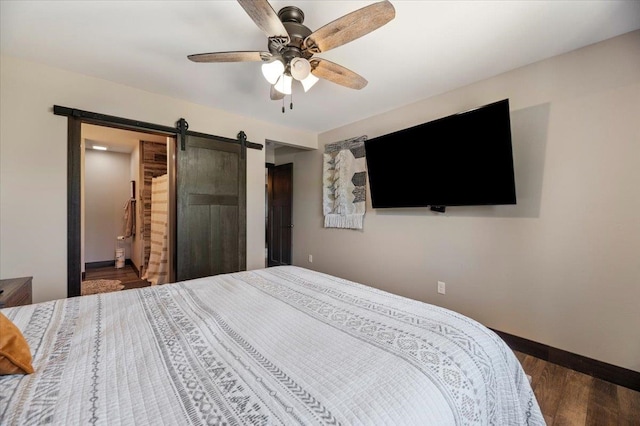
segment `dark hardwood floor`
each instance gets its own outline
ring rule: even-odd
[[[145,287],[151,285],[148,281],[140,279],[132,266],[127,264],[124,268],[120,268],[116,269],[114,266],[110,266],[94,268],[87,268],[85,272],[85,281],[92,280],[106,279],[113,280],[120,280],[125,287],[123,290]]]
[[[516,351],[515,354],[520,361],[525,372],[532,376],[532,386],[546,422],[548,426],[576,425],[605,426],[611,425],[620,426],[626,425],[640,426],[640,393],[575,371]]]

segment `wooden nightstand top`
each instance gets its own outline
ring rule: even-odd
[[[32,303],[32,277],[19,277],[21,278],[6,279],[0,280],[0,289],[3,293],[0,293],[0,308],[5,308],[26,305]]]

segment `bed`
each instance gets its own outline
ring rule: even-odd
[[[19,328],[30,346],[35,374],[0,376],[0,425],[63,424],[129,424],[178,425],[197,424],[258,425],[333,424],[352,425],[502,425],[545,424],[527,378],[513,353],[495,333],[461,314],[325,274],[291,266],[285,266],[197,279],[174,284],[66,299],[7,309],[1,311]]]

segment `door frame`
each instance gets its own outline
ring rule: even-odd
[[[238,133],[238,139],[233,139],[205,134],[186,130],[189,126],[183,118],[179,120],[180,125],[176,128],[119,117],[101,114],[62,106],[54,105],[53,110],[54,115],[67,116],[67,124],[67,297],[81,296],[81,130],[81,124],[85,123],[128,130],[138,131],[157,134],[176,138],[176,145],[181,136],[190,135],[196,136],[213,137],[221,141],[243,145],[243,152],[247,148],[262,150],[264,145],[247,141],[244,132]],[[175,223],[170,231],[175,245],[176,237]],[[175,183],[175,155],[172,155],[174,173],[170,181]],[[171,260],[175,272],[175,264],[176,254],[174,248]],[[173,214],[176,208],[174,199],[171,208]],[[179,148],[175,147],[174,153]]]
[[[266,247],[265,262],[265,267],[269,267],[269,256],[271,248],[271,207],[273,200],[273,169],[276,165],[273,163],[265,163],[266,172],[265,205],[265,243]]]
[[[143,127],[134,128],[98,122],[94,120],[85,120],[74,117],[68,117],[68,135],[67,194],[67,228],[68,232],[67,241],[67,297],[81,296],[82,267],[81,262],[81,210],[82,206],[81,193],[81,182],[83,178],[81,171],[81,152],[82,148],[81,129],[83,123],[101,126],[154,134],[174,138],[174,143],[167,145],[167,155],[175,151],[176,140],[175,133],[152,131]],[[175,188],[169,191],[170,227],[170,239],[175,243],[175,226],[175,205],[170,204],[175,201]],[[171,156],[168,166],[170,187],[175,183],[175,156]],[[169,259],[172,263],[170,270],[174,271],[174,259]],[[175,257],[175,248],[169,252]]]

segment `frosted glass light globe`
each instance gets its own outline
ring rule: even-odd
[[[270,84],[274,84],[283,73],[285,69],[284,64],[279,60],[275,60],[268,63],[264,63],[261,68],[263,74],[265,78]]]
[[[310,74],[311,68],[309,61],[303,58],[294,58],[290,64],[291,70],[291,74],[294,79],[301,81],[305,79]]]

